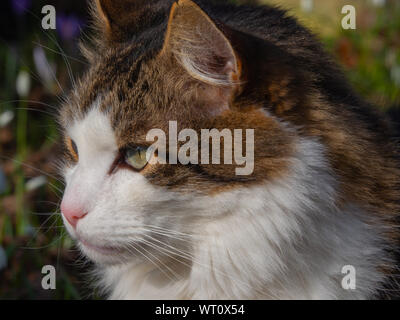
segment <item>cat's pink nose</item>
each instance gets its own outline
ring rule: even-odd
[[[63,202],[61,205],[61,212],[66,219],[71,225],[74,228],[76,228],[77,222],[85,216],[87,215],[87,211],[77,206],[70,205],[66,204]]]

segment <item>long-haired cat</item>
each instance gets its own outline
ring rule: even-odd
[[[324,51],[314,36],[283,11],[267,6],[237,6],[190,0],[96,0],[91,8],[98,32],[92,45],[81,46],[90,63],[90,68],[73,91],[60,113],[67,148],[64,173],[66,186],[61,208],[66,227],[84,254],[95,263],[99,284],[108,298],[115,299],[364,299],[386,297],[387,292],[393,292],[396,271],[395,256],[398,243],[399,186],[400,176],[397,146],[392,140],[391,126],[381,114],[366,103],[353,92],[339,69]],[[169,121],[177,121],[178,130],[188,128],[199,132],[203,129],[254,129],[254,171],[249,175],[236,175],[235,164],[164,164],[150,160],[144,155],[151,144],[145,137],[154,127],[168,132]]]

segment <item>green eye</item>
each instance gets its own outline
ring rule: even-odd
[[[126,163],[133,167],[133,168],[137,170],[141,170],[146,166],[148,162],[146,156],[147,148],[139,147],[134,147],[132,148],[128,148],[126,151],[125,155],[125,159]]]

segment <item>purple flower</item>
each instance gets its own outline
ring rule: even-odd
[[[57,19],[57,29],[58,33],[63,40],[71,40],[78,36],[80,34],[80,30],[81,28],[84,24],[83,20],[78,17],[74,15],[72,15],[58,14]]]
[[[32,0],[11,0],[11,5],[15,13],[20,16],[26,13],[27,9],[28,11],[31,6],[32,2]]]

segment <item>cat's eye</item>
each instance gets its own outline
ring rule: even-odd
[[[141,170],[146,166],[148,162],[146,156],[147,148],[136,146],[137,147],[127,148],[125,152],[125,162],[136,170],[140,171]]]
[[[77,160],[78,162],[79,158],[78,148],[76,144],[72,139],[68,139],[67,146],[68,144],[68,148],[73,157],[76,162]]]

